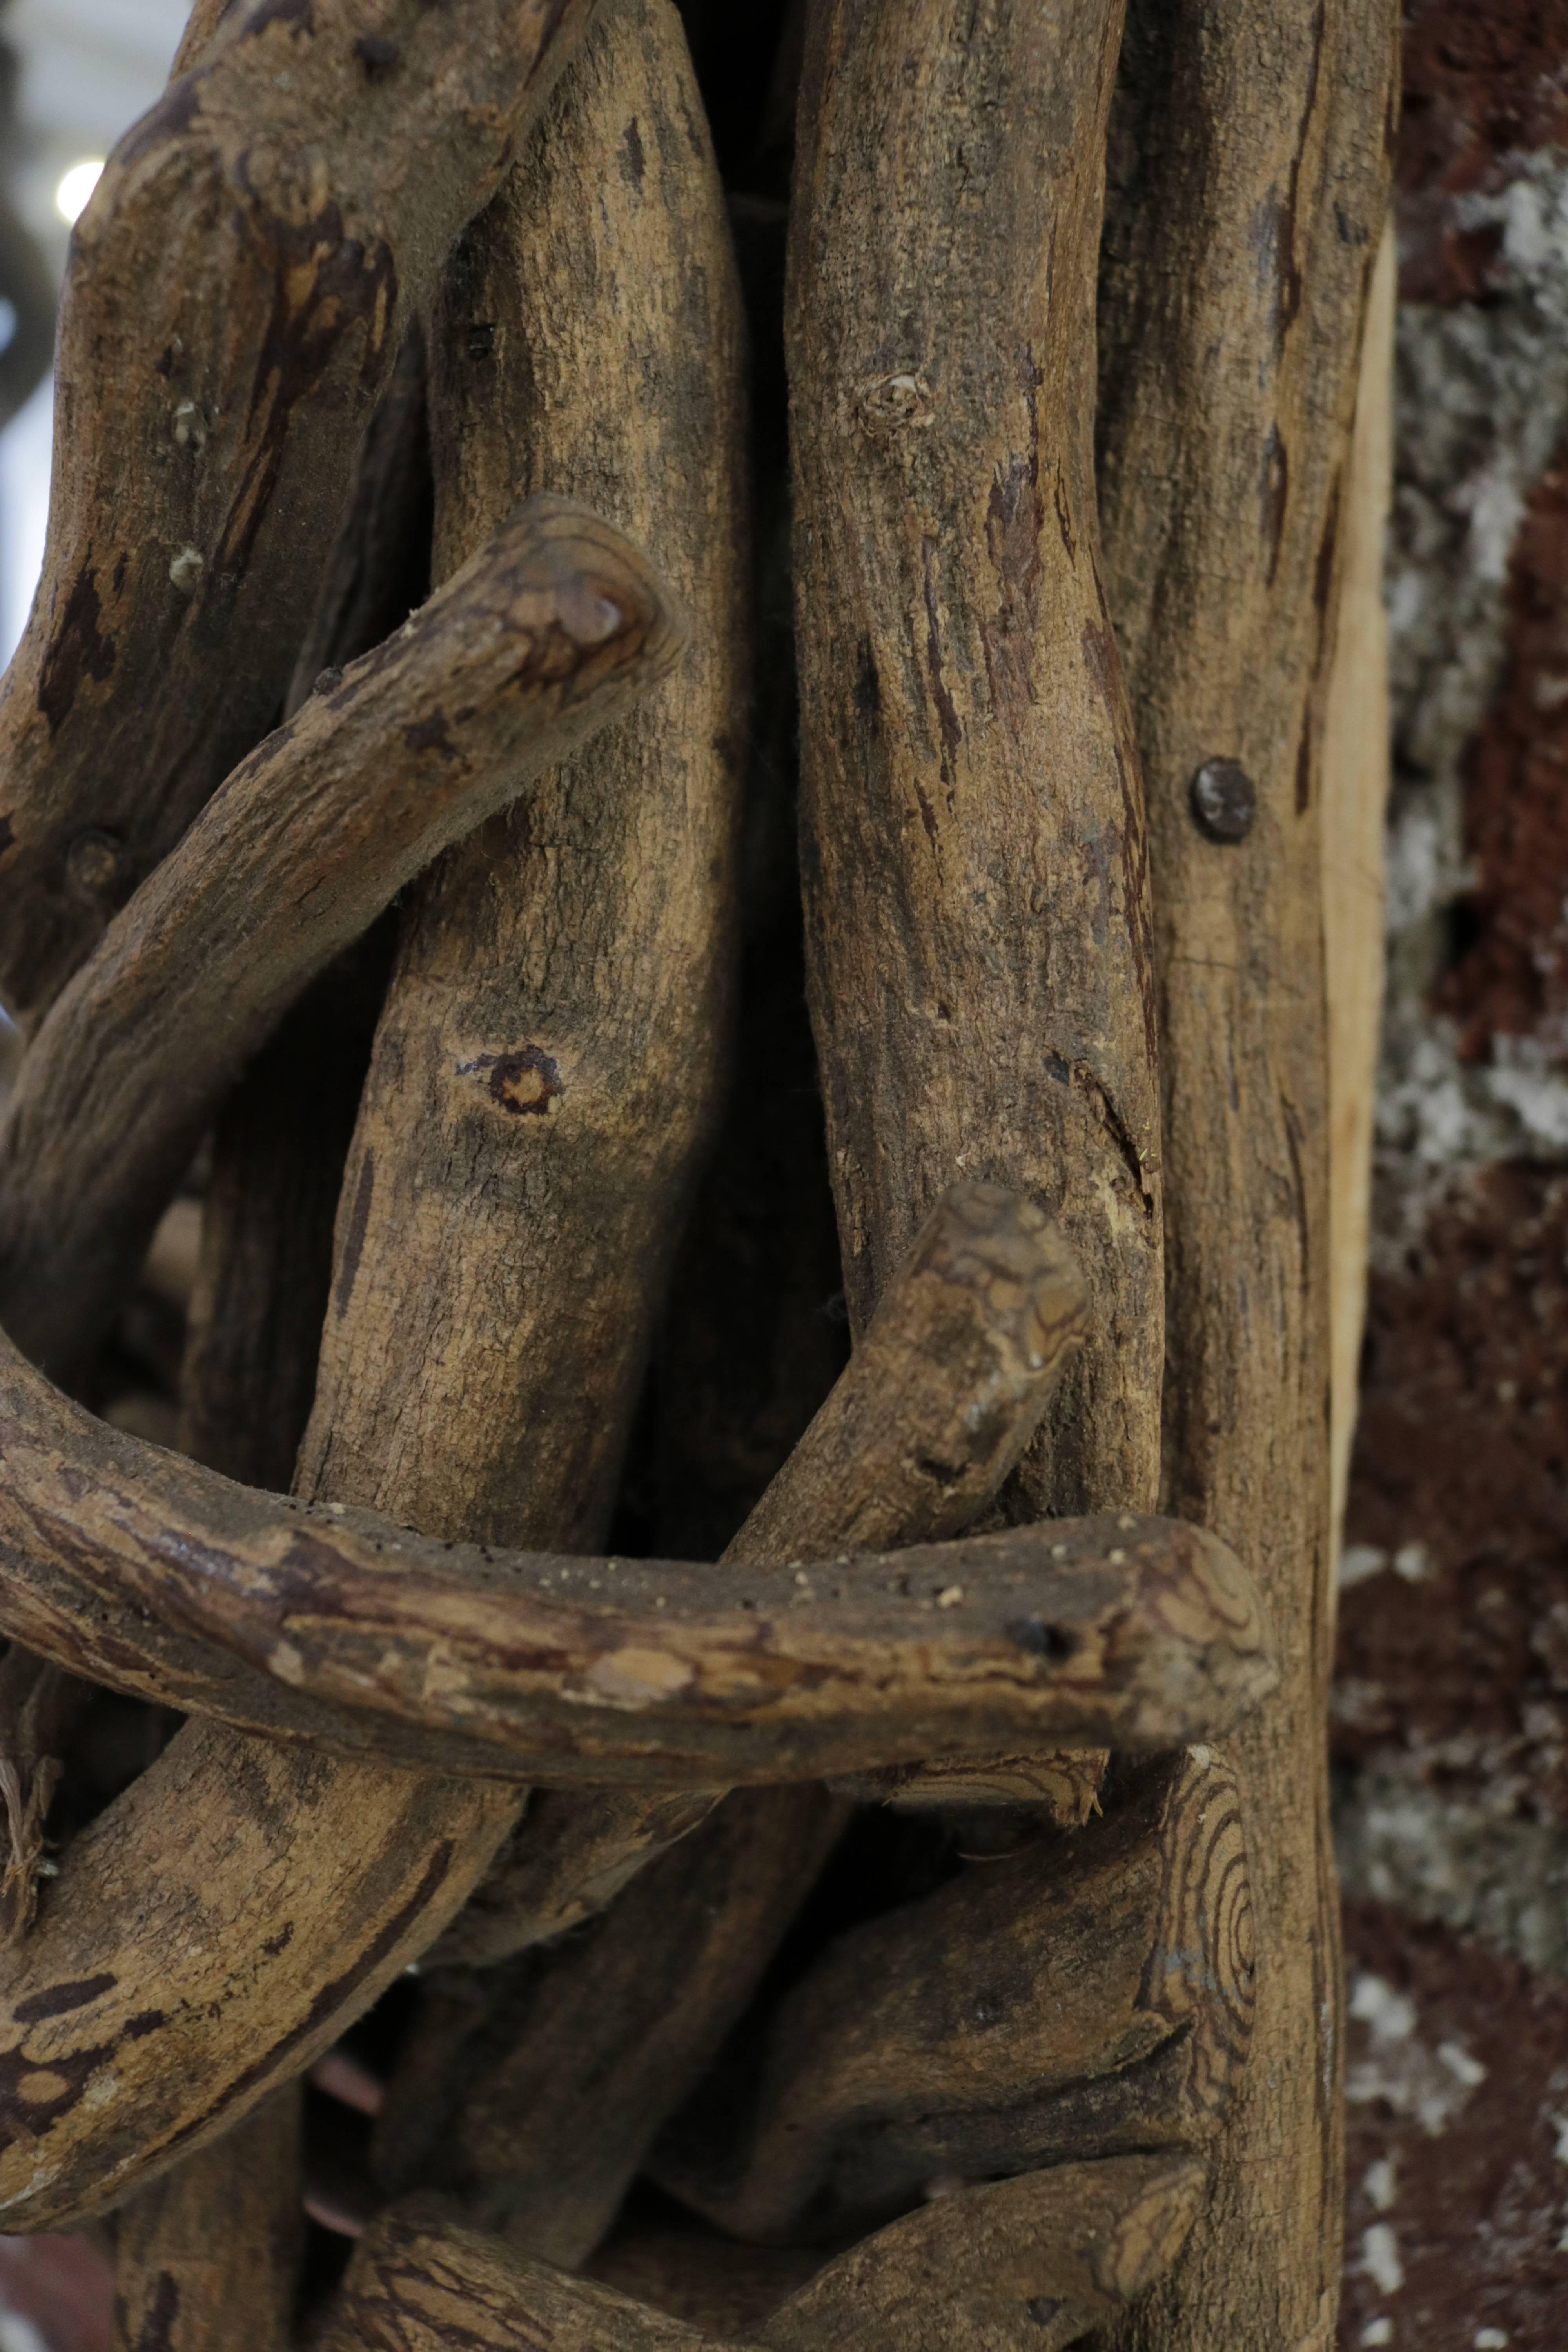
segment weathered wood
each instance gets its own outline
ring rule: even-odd
[[[1099,575],[1092,459],[1094,269],[1100,233],[1104,129],[1120,32],[1120,0],[1080,0],[1051,13],[931,0],[823,0],[812,16],[802,89],[786,323],[791,372],[807,965],[852,1324],[859,1329],[934,1196],[959,1175],[1017,1187],[1059,1222],[1089,1289],[1089,1329],[1020,1475],[1028,1511],[1152,1507],[1157,1485],[1163,1308],[1155,1013],[1138,756]]]
[[[738,1561],[782,1563],[801,1543],[887,1549],[960,1534],[992,1502],[1026,1448],[1081,1340],[1089,1319],[1084,1281],[1060,1233],[1034,1203],[994,1183],[951,1185],[894,1269],[846,1372],[731,1544],[726,1556]]]
[[[1191,2158],[1137,2156],[1072,2166],[940,2198],[827,2264],[752,2336],[723,2338],[595,2282],[568,2277],[453,2221],[434,2200],[414,2199],[380,2218],[357,2248],[321,2352],[447,2352],[447,2347],[548,2347],[551,2352],[737,2352],[742,2340],[785,2352],[838,2352],[847,2345],[881,2352],[1058,2352],[1140,2295],[1176,2258],[1201,2200],[1205,2168]]]
[[[1214,2159],[1214,2195],[1175,2280],[1115,2340],[1169,2352],[1325,2352],[1333,2338],[1341,2245],[1337,1905],[1328,1831],[1323,1747],[1330,1627],[1327,1433],[1327,1150],[1319,810],[1323,697],[1333,623],[1335,493],[1344,457],[1367,277],[1383,226],[1396,64],[1393,0],[1292,0],[1263,11],[1242,0],[1134,0],[1118,112],[1102,289],[1101,499],[1108,592],[1131,682],[1147,788],[1161,1009],[1168,1247],[1165,1490],[1172,1508],[1222,1533],[1254,1563],[1279,1622],[1283,1680],[1273,1704],[1226,1753],[1245,1797],[1259,1924],[1259,2003],[1252,2063],[1233,2125]],[[1202,830],[1191,797],[1197,770],[1216,759],[1237,761],[1251,787],[1252,819],[1239,841]]]
[[[99,1333],[225,1088],[297,993],[438,852],[516,795],[554,759],[655,686],[679,656],[682,635],[656,576],[616,530],[567,501],[544,499],[526,502],[395,637],[354,666],[243,761],[109,931],[43,1024],[23,1064],[0,1138],[0,1315],[16,1343],[50,1369],[68,1368]]]
[[[268,2098],[236,2129],[121,2205],[115,2224],[116,2294],[114,2321],[116,2352],[290,2352],[296,2277],[303,2234],[300,2155],[301,2108],[300,2086],[293,2083]]]
[[[4,1822],[4,1849],[0,1863],[0,1942],[20,1943],[30,1929],[37,1912],[40,1878],[47,1858],[47,1819],[60,1779],[65,1738],[89,1695],[88,1685],[13,1643],[0,1663],[0,1808]]]
[[[1016,2179],[945,2194],[856,2246],[826,2266],[757,2332],[771,2352],[832,2352],[849,2343],[895,2352],[1061,2352],[1145,2292],[1175,2261],[1201,2205],[1205,2168],[1192,2158],[1141,2155],[1066,2165]]]
[[[1396,259],[1392,226],[1385,227],[1368,295],[1352,436],[1343,493],[1342,580],[1324,718],[1322,830],[1330,1128],[1329,1224],[1331,1374],[1331,1473],[1332,1550],[1338,1559],[1357,1411],[1370,1233],[1373,1143],[1384,969],[1384,832],[1392,760],[1387,614],[1383,601],[1385,537],[1393,488],[1393,393]]]
[[[391,2196],[426,2185],[454,2194],[467,2217],[539,2258],[575,2270],[603,2239],[658,2130],[710,2063],[749,2000],[849,1814],[819,1787],[736,1791],[702,1825],[648,1867],[584,1937],[476,1978],[434,1985],[391,2084],[372,2151],[377,2180]]]
[[[713,1115],[725,1015],[747,639],[740,300],[710,139],[671,0],[633,0],[589,37],[501,194],[453,253],[429,331],[438,574],[469,553],[520,497],[546,484],[591,499],[660,550],[660,564],[692,625],[679,682],[585,755],[543,781],[521,820],[485,830],[433,872],[409,904],[345,1180],[371,1256],[384,1245],[389,1292],[328,1318],[314,1414],[300,1459],[305,1493],[328,1462],[374,1500],[392,1479],[406,1496],[402,1515],[430,1534],[452,1533],[455,1508],[477,1538],[518,1544],[547,1538],[563,1550],[602,1542],[670,1251]],[[591,1377],[568,1412],[541,1335],[551,1316],[572,1327]],[[504,1226],[512,1238],[471,1288],[449,1281],[456,1235],[475,1251],[474,1227]],[[347,1462],[336,1394],[343,1381],[373,1381],[379,1398]],[[637,398],[605,398],[610,382],[638,384]]]
[[[620,1790],[536,1790],[518,1828],[497,1854],[495,1864],[458,1918],[427,1956],[427,1966],[490,1967],[563,1934],[605,1909],[649,1862],[706,1820],[714,1804],[713,1791],[647,1790],[634,1786]]]
[[[839,1937],[782,2000],[769,2021],[760,2064],[712,2075],[654,2153],[652,2177],[718,2227],[759,2242],[836,2237],[898,2212],[932,2179],[977,2179],[1139,2147],[1193,2147],[1214,2138],[1244,2081],[1255,1995],[1251,1904],[1235,1782],[1206,1749],[1137,1773],[1102,1822],[981,1864],[919,1902],[903,1906]]]
[[[503,1787],[409,1777],[401,1804],[386,1803],[387,1772],[235,1737],[218,1725],[184,1727],[151,1769],[69,1843],[25,1945],[0,1956],[0,2224],[15,2232],[66,2227],[113,2204],[169,2164],[226,2130],[268,2092],[303,2072],[414,1958],[461,1905],[515,1814],[515,1798]]]
[[[289,1012],[235,1087],[214,1129],[210,1176],[203,1197],[200,1265],[182,1373],[181,1449],[244,1483],[281,1491],[289,1486],[314,1396],[321,1336],[330,1294],[335,1213],[392,951],[393,927],[384,918],[363,940],[338,959]],[[433,510],[423,324],[411,320],[389,383],[366,435],[348,506],[319,586],[310,628],[297,661],[285,715],[291,718],[318,687],[387,637],[429,594]]]
[[[388,0],[370,37],[349,0],[317,0],[309,10],[251,0],[229,26],[198,26],[188,68],[120,142],[75,229],[59,330],[55,465],[44,579],[0,699],[0,990],[14,1006],[41,1011],[90,948],[103,924],[177,840],[214,788],[274,722],[310,614],[312,564],[331,542],[356,446],[408,317],[426,300],[450,238],[481,206],[593,15],[594,0],[486,0],[455,25],[420,0]]]
[[[716,1788],[858,1770],[888,1762],[1052,1743],[1155,1748],[1219,1735],[1273,1685],[1268,1637],[1247,1577],[1223,1545],[1195,1528],[1121,1513],[885,1554],[846,1555],[785,1570],[489,1551],[408,1532],[366,1511],[261,1495],[103,1426],[58,1393],[0,1336],[0,1631],[89,1678],[232,1724],[348,1752],[529,1780]]]

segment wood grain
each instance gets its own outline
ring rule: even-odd
[[[759,2053],[737,2050],[668,2132],[650,2166],[658,2182],[726,2233],[766,2243],[840,2239],[903,2210],[931,2179],[975,2180],[1115,2153],[1121,2148],[1201,2147],[1218,2133],[1244,2080],[1255,1997],[1251,1898],[1235,1782],[1206,1749],[1133,1775],[1102,1823],[973,1866],[922,1900],[900,1906],[839,1937],[777,2003]]]
[[[1337,1901],[1327,1821],[1324,1725],[1329,1653],[1327,1135],[1320,820],[1323,697],[1333,634],[1337,510],[1366,286],[1384,222],[1395,94],[1395,10],[1350,0],[1292,0],[1263,12],[1240,0],[1133,0],[1112,139],[1101,324],[1101,507],[1108,593],[1131,683],[1148,794],[1164,1104],[1168,1365],[1164,1481],[1169,1507],[1226,1536],[1254,1563],[1280,1625],[1282,1684],[1272,1704],[1226,1753],[1246,1801],[1259,1937],[1258,2009],[1249,2079],[1214,2167],[1215,2193],[1176,2277],[1113,2341],[1168,2352],[1326,2352],[1332,2340],[1341,2242]],[[1217,757],[1237,761],[1254,789],[1257,814],[1241,841],[1215,842],[1195,823],[1190,795],[1198,766]]]
[[[1269,1639],[1245,1572],[1218,1541],[1195,1527],[1125,1513],[793,1566],[787,1570],[493,1551],[415,1534],[370,1512],[258,1494],[100,1423],[58,1393],[0,1338],[0,1631],[89,1678],[240,1726],[347,1752],[560,1784],[575,1780],[711,1788],[853,1771],[885,1763],[1053,1743],[1153,1748],[1218,1735],[1272,1685]]]
[[[358,662],[243,761],[109,930],[41,1026],[23,1063],[0,1135],[0,1315],[16,1343],[52,1370],[68,1370],[99,1335],[226,1087],[298,992],[438,851],[513,798],[559,755],[655,687],[679,656],[683,635],[656,575],[618,532],[567,500],[527,500],[395,636]]]
[[[1393,488],[1393,393],[1396,259],[1391,226],[1384,234],[1368,296],[1353,428],[1343,496],[1342,582],[1324,717],[1322,840],[1329,1069],[1331,1408],[1331,1448],[1332,1550],[1338,1560],[1357,1410],[1369,1250],[1373,1128],[1384,971],[1384,883],[1385,816],[1391,779],[1392,733],[1388,680],[1388,619],[1384,604],[1384,542]]]
[[[1025,1192],[1059,1223],[1089,1289],[1089,1331],[1021,1470],[1020,1508],[1033,1512],[1152,1507],[1157,1485],[1163,1301],[1153,973],[1138,755],[1099,571],[1092,455],[1094,272],[1100,226],[1103,141],[1120,31],[1120,0],[1080,0],[1051,12],[942,0],[823,0],[812,12],[802,88],[786,315],[794,436],[796,628],[801,688],[802,835],[808,974],[852,1326],[858,1330],[938,1192],[959,1177],[994,1179]]]
[[[363,55],[363,13],[347,0],[318,0],[307,10],[249,0],[225,26],[202,21],[164,97],[121,141],[74,231],[59,326],[54,470],[43,581],[0,699],[0,990],[15,1010],[42,1011],[116,910],[178,839],[216,785],[275,721],[310,614],[315,571],[330,545],[357,446],[408,318],[426,301],[450,239],[481,207],[593,15],[593,0],[486,0],[454,25],[419,0],[389,0],[377,13],[375,61]]]
[[[234,2130],[121,2205],[115,2221],[115,2352],[289,2352],[298,2269],[303,2237],[300,2153],[301,2116],[300,2086],[292,2084],[271,2095]]]

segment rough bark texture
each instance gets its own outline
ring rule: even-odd
[[[309,616],[312,574],[330,547],[356,446],[407,318],[427,298],[451,237],[481,206],[593,14],[593,0],[489,0],[454,26],[420,0],[396,0],[381,12],[373,57],[365,54],[359,10],[335,0],[303,10],[253,0],[121,142],[76,229],[59,331],[55,465],[44,579],[0,699],[0,753],[7,785],[0,822],[0,988],[16,1007],[47,1005],[114,911],[184,831],[214,788],[276,719]]]
[[[760,2242],[843,2238],[903,2209],[933,2179],[973,2180],[1141,2147],[1197,2147],[1219,2132],[1245,2075],[1255,1996],[1251,1906],[1235,1784],[1219,1764],[1202,1752],[1146,1768],[1101,1822],[1064,1841],[1046,1836],[1008,1859],[987,1859],[919,1903],[901,1906],[839,1937],[777,2005],[760,2044],[743,2040],[666,2137],[651,2168],[658,2181],[728,2233]]]
[[[434,872],[408,908],[345,1180],[344,1208],[363,1242],[352,1319],[337,1302],[328,1318],[315,1412],[300,1459],[304,1492],[330,1475],[353,1477],[370,1501],[395,1483],[413,1525],[510,1543],[592,1549],[603,1538],[669,1255],[710,1124],[724,1034],[736,803],[743,730],[745,550],[739,297],[710,143],[674,8],[653,0],[617,13],[588,41],[501,194],[451,257],[430,332],[438,578],[471,554],[520,497],[544,488],[582,497],[654,543],[692,631],[680,677],[644,716],[544,781],[523,822],[487,828]],[[552,1317],[574,1329],[588,1379],[574,1412],[551,1390],[558,1345],[543,1339]],[[337,1405],[345,1381],[375,1387],[380,1403],[352,1440]],[[381,1253],[395,1273],[384,1301],[363,1297],[365,1262]],[[458,1237],[483,1280],[452,1282]],[[511,1236],[505,1251],[475,1243],[487,1223]],[[636,382],[636,398],[605,398],[605,385]]]
[[[100,1331],[226,1087],[300,991],[439,851],[511,799],[552,761],[658,683],[678,658],[683,637],[659,582],[617,531],[566,500],[527,500],[392,640],[364,657],[245,760],[113,924],[47,1017],[22,1066],[0,1136],[0,1312],[17,1344],[50,1370],[72,1367]]]
[[[235,2130],[122,2205],[116,2218],[115,2352],[290,2352],[296,2274],[304,2224],[300,2198],[300,2096],[292,2084],[268,2099]]]
[[[368,1512],[260,1495],[102,1425],[48,1388],[0,1337],[0,1424],[7,1476],[0,1496],[0,1631],[108,1685],[342,1752],[552,1781],[639,1780],[645,1788],[737,1785],[1052,1741],[1149,1748],[1217,1736],[1273,1685],[1268,1636],[1247,1580],[1226,1548],[1196,1528],[1121,1513],[879,1554],[806,1561],[795,1571],[490,1551],[417,1535]]]
[[[1140,2345],[1320,2352],[1332,2340],[1341,2232],[1337,1910],[1327,1829],[1323,1738],[1330,1628],[1326,1101],[1319,813],[1323,695],[1333,617],[1335,503],[1353,395],[1365,283],[1382,227],[1394,88],[1392,11],[1306,0],[1262,13],[1236,0],[1140,6],[1130,25],[1104,268],[1101,501],[1109,592],[1131,687],[1148,793],[1160,994],[1167,1216],[1166,1489],[1174,1509],[1226,1534],[1256,1568],[1279,1613],[1284,1680],[1273,1704],[1227,1752],[1247,1807],[1259,1933],[1258,2008],[1251,2068],[1215,2167],[1215,2194],[1177,2277],[1128,2332]],[[1218,843],[1199,828],[1190,794],[1200,764],[1237,761],[1253,786],[1256,817],[1242,840]]]
[[[1059,2352],[1141,2293],[1175,2259],[1202,2197],[1203,2167],[1190,2159],[1136,2157],[1075,2166],[942,2198],[831,2263],[745,2340],[788,2352],[837,2352],[843,2345],[897,2345],[901,2352],[948,2352],[959,2332],[981,2352]],[[551,2352],[739,2352],[737,2344],[592,2282],[567,2277],[454,2221],[433,2201],[415,2199],[379,2220],[356,2252],[321,2352],[441,2352],[455,2340],[477,2347],[548,2347]]]
[[[652,1864],[587,1936],[477,1979],[449,1979],[433,1987],[377,2126],[374,2156],[378,2184],[394,2196],[426,2185],[456,2194],[467,2217],[539,2258],[575,2270],[603,2239],[658,2130],[713,2058],[755,1988],[847,1816],[847,1810],[813,1786],[733,1793],[701,1827]]]
[[[1152,970],[1141,783],[1118,656],[1099,579],[1092,456],[1094,269],[1100,226],[1104,130],[1120,35],[1121,0],[1081,0],[1050,16],[1001,0],[977,11],[945,0],[879,0],[860,8],[823,1],[812,16],[803,85],[787,312],[795,444],[796,605],[802,714],[802,831],[808,971],[852,1326],[859,1328],[931,1200],[955,1176],[989,1177],[1023,1190],[1059,1222],[1089,1288],[1089,1332],[1022,1471],[1023,1507],[1031,1511],[1151,1506],[1157,1487],[1162,1317],[1159,1144]]]

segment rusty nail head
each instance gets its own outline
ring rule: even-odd
[[[1224,757],[1208,760],[1198,768],[1192,781],[1190,797],[1194,818],[1206,837],[1219,844],[1234,844],[1241,841],[1250,833],[1257,813],[1257,793],[1251,779],[1237,761]]]

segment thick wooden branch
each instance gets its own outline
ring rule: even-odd
[[[1172,1507],[1221,1533],[1254,1562],[1280,1630],[1282,1688],[1228,1757],[1247,1801],[1261,1941],[1258,2027],[1249,2084],[1214,2173],[1215,2194],[1177,2279],[1116,2342],[1147,2352],[1322,2352],[1333,2342],[1343,2198],[1337,2103],[1338,1902],[1329,1832],[1324,1745],[1332,1614],[1329,1591],[1327,1104],[1320,808],[1324,699],[1333,634],[1339,503],[1367,279],[1379,246],[1389,174],[1399,14],[1389,0],[1288,0],[1264,12],[1244,0],[1132,0],[1113,146],[1102,292],[1101,501],[1110,601],[1129,674],[1148,790],[1168,1186],[1166,1486]],[[1200,768],[1234,761],[1240,837],[1215,837],[1193,794]]]
[[[115,2221],[116,2325],[121,2346],[171,2352],[289,2352],[293,2340],[293,2301],[304,2220],[300,2200],[301,2097],[298,2084],[290,2084],[267,2100],[237,2128],[121,2205]]]
[[[98,1333],[223,1091],[299,991],[442,848],[508,802],[556,758],[655,686],[679,656],[682,632],[654,574],[616,530],[567,501],[528,501],[399,634],[359,662],[244,761],[108,933],[47,1017],[23,1064],[0,1139],[0,1318],[21,1348],[51,1369],[68,1369]]]
[[[812,11],[801,95],[786,318],[793,433],[806,955],[852,1325],[859,1329],[933,1198],[959,1177],[996,1179],[1037,1200],[1060,1224],[1089,1290],[1088,1332],[1021,1474],[1026,1508],[1067,1512],[1156,1504],[1163,1304],[1154,995],[1141,781],[1120,663],[1100,583],[1092,455],[1094,275],[1100,227],[1103,142],[1120,29],[1117,0],[969,16],[944,0],[821,0]]]
[[[0,1499],[0,1631],[92,1679],[237,1725],[353,1753],[553,1782],[632,1780],[668,1787],[738,1785],[1055,1741],[1153,1748],[1218,1734],[1272,1686],[1267,1633],[1245,1573],[1216,1540],[1182,1523],[1111,1514],[881,1555],[805,1559],[783,1570],[487,1551],[411,1533],[367,1512],[260,1495],[95,1423],[0,1343],[0,1439],[7,1471]]]
[[[649,1865],[586,1935],[481,1975],[436,1979],[398,2062],[373,2146],[377,2185],[393,2197],[426,2186],[452,2193],[467,2217],[537,2257],[575,2270],[602,2241],[661,2125],[683,2102],[744,2010],[849,1814],[817,1785],[734,1792],[704,1824]]]
[[[728,2233],[759,2241],[831,2240],[901,2209],[932,2179],[982,2179],[1128,2148],[1195,2147],[1219,2131],[1244,2077],[1255,1997],[1251,1900],[1236,1784],[1206,1750],[1144,1769],[1102,1823],[974,1866],[931,1895],[845,1933],[783,1999],[769,2023],[761,2070],[715,2074],[670,2128],[650,2168],[658,2182]]]
[[[379,2219],[356,2251],[321,2352],[359,2352],[386,2343],[404,2352],[445,2352],[457,2341],[479,2352],[526,2344],[559,2352],[738,2352],[742,2341],[784,2352],[841,2352],[846,2346],[898,2347],[898,2352],[945,2352],[964,2340],[994,2352],[1059,2352],[1144,2293],[1178,2255],[1200,2204],[1205,2168],[1190,2158],[1136,2156],[1074,2165],[940,2198],[833,2261],[752,2335],[721,2337],[592,2281],[570,2277],[454,2221],[434,2200],[412,2200]]]
[[[484,0],[454,23],[419,0],[394,0],[378,13],[372,54],[359,9],[336,0],[301,9],[249,0],[222,26],[204,16],[163,100],[122,138],[75,230],[59,331],[55,471],[43,583],[0,701],[0,987],[13,1006],[41,1011],[87,952],[103,924],[179,838],[209,794],[274,721],[310,614],[313,572],[331,539],[356,446],[407,318],[426,299],[452,236],[479,209],[593,14],[593,0]]]

